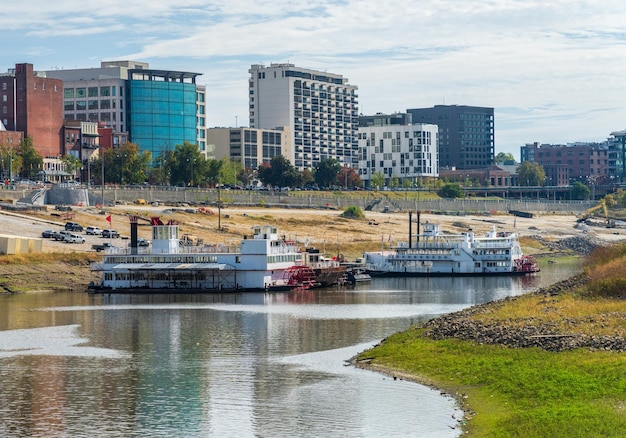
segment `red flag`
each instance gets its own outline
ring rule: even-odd
[[[106,217],[106,222],[107,220],[110,224],[111,222],[111,215],[110,215]]]

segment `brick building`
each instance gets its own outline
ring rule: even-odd
[[[32,138],[34,147],[42,157],[58,157],[61,153],[61,135],[63,124],[63,85],[61,80],[46,78],[44,74],[35,72],[31,63],[16,64],[15,68],[0,76],[0,119],[8,131],[22,131],[25,136]]]
[[[534,162],[544,167],[547,184],[551,186],[567,185],[573,180],[585,181],[589,178],[598,179],[609,177],[609,151],[607,143],[577,143],[564,145],[541,144],[534,142],[521,147],[521,161]]]

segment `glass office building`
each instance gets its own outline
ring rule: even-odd
[[[154,159],[160,152],[167,150],[173,150],[177,144],[182,144],[186,141],[195,144],[197,140],[197,103],[198,99],[195,81],[198,74],[185,72],[154,70],[131,70],[127,81],[128,127],[131,140],[140,145],[142,150],[151,150]]]

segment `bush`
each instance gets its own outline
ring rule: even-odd
[[[622,277],[616,278],[604,279],[594,282],[589,286],[589,290],[592,296],[602,297],[604,298],[621,299],[626,298],[626,278]]]
[[[361,207],[355,206],[348,206],[340,216],[345,218],[360,219],[364,218],[364,214],[360,208]]]
[[[440,197],[445,198],[459,198],[463,197],[463,190],[458,183],[447,183],[439,189],[437,193]]]

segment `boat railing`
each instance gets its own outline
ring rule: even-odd
[[[294,245],[279,245],[281,246],[276,246],[270,247],[270,249],[269,253],[272,254],[284,254],[289,253],[298,252],[298,247]]]

